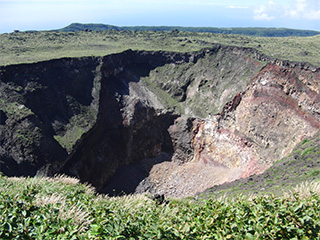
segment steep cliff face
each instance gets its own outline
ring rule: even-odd
[[[210,186],[261,173],[271,166],[275,161],[289,154],[298,143],[303,139],[314,135],[320,127],[319,108],[319,69],[309,70],[299,66],[289,67],[280,66],[273,64],[269,64],[253,78],[251,82],[243,92],[239,92],[230,102],[225,105],[220,114],[203,119],[196,119],[192,121],[192,127],[189,126],[192,146],[190,148],[193,152],[189,162],[181,165],[171,162],[155,166],[151,171],[149,178],[140,184],[137,190],[142,193],[146,189],[160,191],[168,195],[181,196],[187,196],[204,190]],[[174,133],[181,131],[174,129]]]
[[[218,45],[211,49],[203,51],[200,59],[194,59],[190,62],[182,62],[178,64],[173,63],[158,67],[154,70],[150,72],[149,76],[142,79],[142,81],[147,83],[149,87],[161,97],[167,107],[175,106],[184,115],[205,118],[209,114],[213,115],[219,113],[225,104],[230,101],[239,91],[243,91],[252,78],[257,74],[267,62],[259,61],[254,58],[254,52],[249,49],[243,49],[235,47],[225,47]],[[163,90],[168,96],[162,95]]]
[[[138,81],[156,67],[171,63],[179,64],[183,62],[196,61],[203,53],[189,53],[139,52],[127,51],[121,54],[112,55],[102,58],[63,59],[31,64],[1,67],[0,71],[1,81],[0,91],[1,117],[1,171],[8,175],[51,175],[60,171],[73,173],[82,179],[91,181],[95,186],[100,187],[107,181],[118,166],[130,163],[143,158],[159,154],[161,150],[173,152],[166,130],[175,117],[174,113],[169,113],[158,99],[156,95]],[[83,155],[89,158],[81,157],[74,163],[74,157],[91,148],[83,145],[85,141],[89,146],[92,141],[95,148],[91,157],[87,153]],[[98,165],[93,167],[103,171],[99,174],[92,175],[93,170],[85,164],[94,165],[98,160]],[[92,136],[87,140],[87,136]],[[158,131],[154,130],[159,127]]]
[[[1,171],[8,175],[51,175],[58,172],[73,175],[91,183],[101,192],[109,193],[132,192],[160,192],[173,196],[187,196],[224,182],[262,172],[276,160],[291,152],[294,146],[304,138],[313,135],[320,126],[319,111],[320,70],[306,65],[275,61],[249,49],[216,45],[211,49],[190,53],[130,51],[98,58],[66,59],[55,60],[33,64],[0,67],[0,162]]]
[[[1,171],[8,175],[22,175],[51,174],[58,171],[67,157],[70,150],[81,133],[89,129],[95,121],[98,103],[97,94],[93,92],[96,74],[96,68],[99,64],[96,59],[63,59],[39,63],[4,67],[0,68],[0,90],[1,122],[0,151],[1,155]]]

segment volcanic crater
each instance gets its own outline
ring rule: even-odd
[[[78,177],[81,181],[91,183],[99,192],[114,195],[126,193],[161,193],[167,196],[182,197],[190,196],[216,185],[264,172],[277,160],[289,154],[300,141],[314,135],[320,127],[320,69],[309,64],[283,61],[264,56],[255,49],[218,45],[196,52],[184,53],[157,51],[127,51],[102,57],[65,58],[35,63],[13,65],[0,67],[0,171],[9,176],[51,176],[55,174],[65,174]]]

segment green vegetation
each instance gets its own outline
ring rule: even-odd
[[[178,113],[182,114],[183,112],[183,110],[180,105],[178,101],[170,96],[167,92],[158,87],[154,82],[147,78],[142,78],[141,80],[145,83],[152,92],[156,94],[156,95],[164,106],[167,106],[165,107],[172,110],[175,109]]]
[[[74,107],[78,108],[79,112],[79,114],[73,116],[70,120],[68,124],[66,124],[63,131],[54,136],[55,140],[69,153],[71,152],[74,146],[84,133],[86,133],[93,125],[96,119],[97,115],[97,113],[89,107],[79,104],[75,106]]]
[[[42,139],[41,129],[37,127],[33,128],[35,129],[23,128],[25,129],[19,129],[14,133],[19,141],[23,144],[24,147],[30,146],[31,145],[38,146],[40,145],[41,137]]]
[[[222,108],[227,102],[231,101],[238,92],[244,90],[249,82],[266,63],[260,63],[254,60],[246,62],[242,59],[254,59],[253,54],[243,52],[241,57],[237,54],[231,51],[221,50],[215,53],[209,52],[195,63],[169,64],[155,68],[145,77],[140,80],[147,82],[150,89],[163,100],[163,105],[171,107],[175,105],[186,114],[188,114],[202,118],[206,117],[209,113],[213,115],[221,112]]]
[[[161,205],[147,197],[142,195],[115,197],[111,198],[106,196],[96,195],[93,188],[88,185],[79,184],[78,179],[62,176],[57,176],[53,178],[11,178],[0,176],[0,239],[7,239],[315,239],[320,237],[320,218],[318,207],[320,203],[320,182],[307,182],[279,197],[271,195],[259,195],[247,197],[241,196],[230,198],[208,199],[201,202],[186,200],[169,199],[167,203]]]
[[[7,115],[16,120],[19,121],[29,116],[31,116],[35,114],[28,108],[25,105],[17,103],[18,102],[11,102],[4,100],[6,99],[1,98],[0,101],[0,109],[4,111]]]
[[[66,149],[69,154],[72,150],[74,145],[86,131],[82,128],[76,125],[70,124],[69,124],[65,127],[68,128],[68,132],[67,130],[63,135],[55,135],[54,137],[57,142],[65,149]]]
[[[235,34],[251,36],[268,37],[278,37],[299,36],[303,37],[308,36],[312,36],[320,34],[320,32],[316,31],[306,30],[288,29],[284,28],[225,28],[203,27],[190,27],[168,26],[144,26],[122,27],[110,25],[102,24],[89,24],[73,23],[63,28],[55,31],[71,32],[80,31],[104,31],[108,30],[129,31],[172,31],[179,30],[177,31],[196,32],[205,32],[223,34]]]
[[[301,156],[304,156],[312,154],[314,151],[314,146],[310,146],[312,147],[307,148],[302,151]]]
[[[269,56],[283,60],[288,60],[302,62],[308,62],[315,65],[320,65],[320,35],[309,37],[290,37],[278,38],[252,37],[241,35],[186,32],[138,31],[122,31],[111,30],[107,31],[99,31],[87,32],[83,31],[71,32],[23,32],[7,34],[0,34],[0,65],[6,65],[22,63],[29,63],[65,57],[103,56],[114,53],[118,53],[129,49],[136,50],[157,50],[181,52],[199,51],[204,48],[210,48],[214,44],[221,44],[225,45],[247,47],[256,49]]]

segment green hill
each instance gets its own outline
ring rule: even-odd
[[[283,37],[296,36],[303,37],[312,36],[320,34],[320,32],[316,31],[308,30],[302,30],[282,28],[225,28],[203,27],[191,27],[169,26],[123,26],[123,27],[111,25],[101,24],[89,24],[73,23],[63,28],[55,31],[69,32],[82,31],[104,31],[108,30],[129,31],[171,31],[175,30],[187,32],[204,32],[222,34],[235,34],[251,36],[266,37]]]
[[[123,31],[110,30],[106,31],[96,31],[88,32],[84,31],[68,32],[24,32],[5,34],[0,34],[0,65],[6,65],[22,63],[28,63],[60,58],[67,57],[102,56],[114,53],[118,53],[129,49],[136,50],[185,52],[198,51],[205,48],[211,48],[215,44],[253,48],[266,55],[277,59],[301,62],[308,62],[314,65],[320,65],[320,35],[309,37],[284,37],[278,38],[272,37],[260,37],[231,34],[221,34],[190,32],[168,31]]]

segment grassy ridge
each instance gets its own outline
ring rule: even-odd
[[[172,31],[174,30],[192,32],[205,32],[223,34],[235,34],[251,36],[266,37],[278,37],[299,36],[304,37],[308,36],[312,36],[320,34],[318,31],[304,30],[291,29],[283,28],[225,28],[203,27],[190,27],[168,26],[134,26],[130,27],[126,26],[121,27],[112,25],[100,24],[89,24],[73,23],[63,28],[55,31],[71,32],[87,30],[96,31],[116,30],[121,31]]]
[[[91,186],[80,184],[76,179],[60,176],[53,178],[9,178],[1,176],[0,181],[0,239],[7,239],[314,239],[320,237],[320,217],[318,213],[320,186],[319,182],[310,182],[296,188],[294,192],[290,192],[280,197],[268,196],[253,196],[249,199],[241,196],[236,199],[221,198],[204,200],[202,203],[185,200],[170,200],[165,204],[160,205],[146,196],[129,196],[112,198],[104,196],[97,196]]]
[[[130,31],[119,31],[112,30],[108,31],[99,31],[87,32],[83,31],[73,32],[25,32],[6,34],[0,34],[0,65],[8,65],[22,63],[29,63],[65,57],[102,56],[114,53],[118,53],[128,49],[137,50],[157,50],[183,52],[197,51],[204,48],[209,48],[214,44],[220,44],[234,46],[247,47],[256,49],[262,53],[278,59],[302,62],[308,62],[314,65],[320,66],[320,35],[309,37],[296,37],[276,38],[254,37],[236,35],[232,35],[205,33],[179,32],[165,32],[143,31],[136,32]]]

